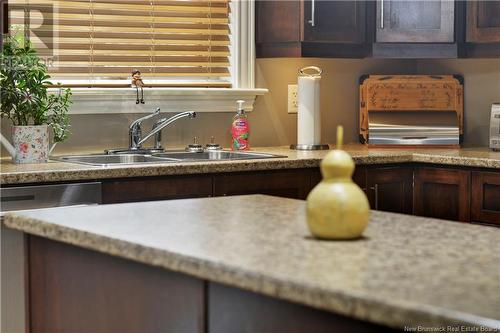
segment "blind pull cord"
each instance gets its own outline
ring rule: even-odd
[[[92,88],[94,84],[95,77],[94,76],[94,36],[95,32],[94,23],[95,25],[94,18],[94,5],[93,0],[90,0],[89,12],[90,16],[90,37],[89,58],[90,64],[89,68],[90,74],[90,78],[89,82],[90,84],[90,88]]]

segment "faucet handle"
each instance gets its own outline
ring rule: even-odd
[[[211,136],[210,143],[207,143],[205,147],[206,150],[221,150],[222,148],[219,144],[215,142],[215,137],[213,136]]]
[[[143,121],[153,117],[159,114],[160,113],[160,109],[159,107],[155,109],[155,111],[143,117],[137,119],[131,123],[130,128],[131,129],[138,127],[140,127],[140,126]]]
[[[185,150],[189,152],[203,152],[203,150],[204,150],[202,145],[198,143],[198,138],[195,136],[193,139],[193,143],[188,145]]]

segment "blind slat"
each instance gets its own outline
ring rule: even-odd
[[[163,33],[170,34],[174,33],[179,34],[210,35],[216,35],[227,36],[229,32],[228,28],[214,29],[218,27],[200,26],[192,25],[188,27],[184,25],[177,24],[173,24],[169,27],[164,28],[160,27],[154,28],[154,34],[151,27],[127,27],[123,26],[118,28],[113,26],[96,26],[78,25],[44,25],[39,28],[35,29],[36,32],[43,31],[57,35],[58,32],[79,32],[89,34],[92,32],[112,32],[116,33],[119,32],[125,35],[128,33],[132,33],[137,34],[144,33],[150,37],[154,37],[154,35]],[[13,20],[13,24],[19,24],[22,22],[17,22]]]
[[[229,52],[221,52],[199,51],[191,51],[174,50],[170,51],[155,51],[153,56],[160,55],[168,56],[172,55],[195,56],[229,56]],[[145,52],[141,50],[94,50],[92,54],[99,55],[117,56],[121,55],[125,56],[138,55],[143,55]],[[58,51],[58,55],[87,55],[89,51],[85,50],[69,50],[63,49]]]
[[[158,46],[177,45],[186,46],[190,45],[203,46],[229,46],[229,41],[221,40],[220,41],[207,39],[206,40],[188,39],[168,39],[164,40],[156,39],[151,44],[151,40],[145,39],[121,38],[95,38],[91,39],[87,37],[75,38],[68,37],[68,38],[63,37],[61,38],[50,38],[45,39],[41,38],[41,41],[52,42],[59,45],[64,44],[76,44],[89,46],[92,41],[96,45],[119,45],[123,44],[128,45],[135,45],[142,46],[148,44]]]
[[[90,14],[88,13],[43,13],[43,20],[52,20],[69,21],[68,26],[73,22],[88,22],[92,19],[95,26],[100,22],[116,24],[122,22],[137,22],[150,25],[151,16],[134,16],[129,14],[123,15]],[[155,16],[154,19],[155,24],[168,23],[204,24],[228,24],[228,18],[206,17],[193,17],[189,16],[185,17],[179,16]],[[22,18],[20,11],[11,16],[14,19]]]
[[[118,32],[93,32],[93,40],[97,40],[100,38],[116,38],[118,41],[123,40],[134,42],[136,40],[141,40],[146,43],[157,42],[161,42],[164,40],[184,40],[203,41],[212,42],[225,41],[229,46],[229,37],[226,35],[212,35],[208,34],[204,35],[200,34],[174,34],[176,33],[168,34],[155,32],[154,35],[151,33],[139,33],[127,32],[126,34]],[[90,38],[90,32],[70,31],[57,31],[56,36],[54,36],[54,32],[41,28],[42,29],[37,29],[36,34],[38,38],[42,39],[46,36],[46,39],[69,38]]]

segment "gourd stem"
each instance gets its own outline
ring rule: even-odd
[[[342,149],[343,141],[343,126],[339,125],[337,127],[337,139],[336,141],[337,145],[337,149]]]

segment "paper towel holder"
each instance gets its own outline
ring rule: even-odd
[[[328,150],[330,149],[328,144],[292,144],[289,149],[296,150]],[[301,68],[298,72],[299,76],[306,77],[321,77],[323,70],[320,68],[316,66],[306,66],[308,67]],[[309,71],[309,73],[307,72],[305,71]]]

